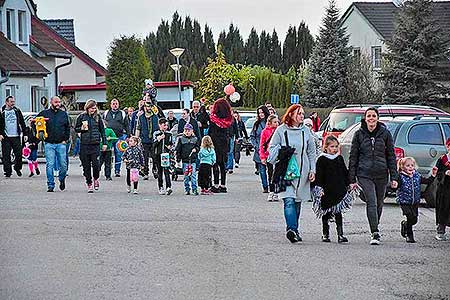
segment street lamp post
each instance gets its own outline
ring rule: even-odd
[[[179,100],[180,102],[181,107],[184,108],[184,107],[181,96],[181,85],[180,66],[179,59],[182,54],[184,53],[185,49],[181,48],[174,48],[170,50],[169,50],[171,54],[175,56],[176,58],[176,68],[178,83]],[[171,66],[175,71],[175,69],[172,64]]]

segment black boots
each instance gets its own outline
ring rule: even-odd
[[[343,226],[341,225],[337,225],[338,242],[339,243],[347,243],[348,241],[348,240],[343,234]]]

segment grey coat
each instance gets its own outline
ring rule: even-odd
[[[296,149],[294,154],[301,171],[301,177],[292,181],[292,185],[287,186],[286,191],[279,193],[279,198],[294,198],[296,202],[300,202],[310,200],[311,198],[309,175],[310,172],[315,173],[316,171],[316,146],[310,130],[302,125],[298,128],[294,127],[288,127],[285,123],[276,129],[269,145],[269,153],[268,162],[274,164],[277,162],[278,152],[281,146],[286,146],[284,131],[285,133],[287,130],[288,135],[289,145]]]

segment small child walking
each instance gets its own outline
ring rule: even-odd
[[[197,137],[193,134],[193,126],[189,123],[184,126],[184,130],[183,134],[179,139],[176,146],[176,157],[178,162],[182,160],[183,166],[184,180],[185,194],[190,196],[190,189],[192,186],[192,194],[196,196],[199,195],[197,188],[197,179],[196,166],[197,154],[199,150],[198,141]]]
[[[166,194],[168,195],[172,194],[171,182],[169,169],[170,165],[170,158],[169,153],[170,149],[173,145],[173,141],[172,134],[168,130],[168,120],[164,118],[160,118],[158,122],[159,130],[154,132],[153,137],[153,144],[154,164],[156,164],[157,171],[158,177],[158,182],[159,194],[162,195]],[[166,182],[166,190],[164,189],[163,184],[163,174]],[[164,162],[162,158],[162,157],[164,157]]]
[[[274,169],[272,164],[268,163],[267,160],[269,154],[268,150],[270,142],[274,132],[279,125],[279,121],[277,115],[270,115],[267,120],[266,127],[262,130],[261,135],[260,141],[259,153],[262,165],[267,167],[260,170],[267,170],[267,174],[268,188],[269,192],[267,200],[270,202],[275,201],[279,201],[278,195],[274,193],[275,188],[272,179]]]
[[[30,123],[27,129],[27,145],[30,150],[31,150],[30,154],[27,159],[28,165],[30,172],[30,173],[29,177],[33,177],[36,173],[36,175],[40,175],[40,172],[37,159],[38,157],[38,145],[40,141],[37,137],[36,137],[34,129],[33,131],[32,121],[30,119]]]
[[[100,169],[102,168],[103,164],[105,165],[104,170],[104,174],[106,178],[107,182],[112,180],[111,173],[112,158],[113,148],[113,143],[118,140],[117,136],[116,135],[112,129],[108,127],[108,122],[105,120],[103,120],[104,125],[105,129],[105,134],[107,142],[107,146],[105,151],[101,151],[100,156]],[[100,148],[103,149],[103,144],[101,141]]]
[[[139,171],[144,165],[144,157],[142,149],[138,146],[139,142],[139,138],[135,136],[130,136],[127,149],[123,153],[122,159],[126,164],[127,175],[126,177],[127,187],[127,191],[129,194],[132,190],[131,184],[132,180],[131,176],[133,171],[134,178],[133,185],[133,193],[138,195],[138,185]]]
[[[440,241],[444,241],[447,239],[445,234],[446,230],[446,226],[450,225],[450,138],[448,138],[446,142],[447,154],[443,155],[437,162],[436,167],[438,168],[437,173],[437,181],[436,208],[435,207],[437,230],[437,234],[435,238]]]
[[[401,221],[401,235],[405,238],[407,243],[415,243],[413,232],[413,226],[418,222],[418,210],[421,194],[421,184],[429,184],[434,181],[438,169],[435,166],[432,170],[432,176],[428,178],[421,176],[417,171],[416,161],[411,157],[406,157],[398,160],[397,166],[398,166],[399,177],[396,201],[400,206],[404,215],[406,216],[406,220]]]
[[[322,242],[330,242],[329,229],[329,221],[334,215],[337,231],[338,239],[338,243],[347,243],[348,239],[343,235],[343,220],[342,213],[351,208],[352,201],[352,197],[348,191],[349,183],[350,185],[348,170],[342,156],[338,153],[339,147],[339,143],[336,137],[332,136],[327,136],[324,143],[323,152],[317,160],[316,169],[316,185],[313,190],[314,201],[312,207],[318,218],[322,217],[322,227],[323,231]]]
[[[212,167],[216,161],[216,156],[213,143],[211,137],[207,135],[202,138],[201,147],[198,156],[200,162],[198,178],[198,182],[201,189],[201,195],[214,195],[211,191],[212,181]]]

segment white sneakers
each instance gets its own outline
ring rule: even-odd
[[[380,245],[381,241],[381,238],[379,232],[373,232],[371,236],[370,245]]]
[[[269,192],[267,199],[268,202],[272,202],[273,201],[274,193],[273,192]]]
[[[159,191],[159,195],[165,195],[166,193],[166,192],[164,188],[160,188]]]

